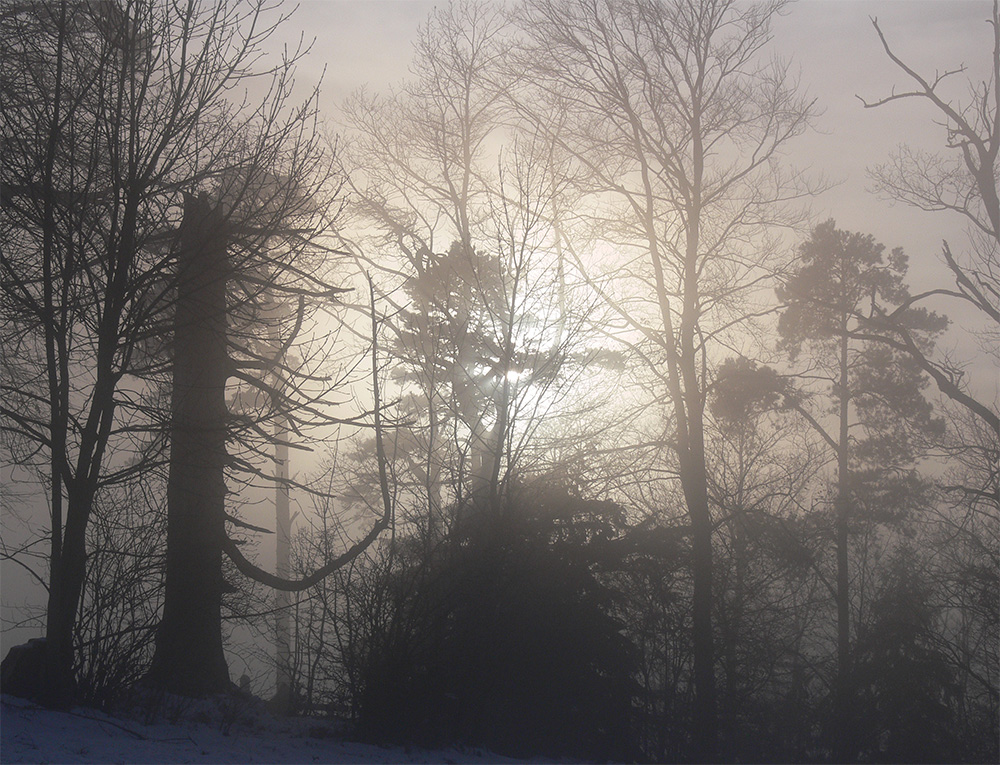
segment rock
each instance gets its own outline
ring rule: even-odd
[[[44,638],[34,638],[23,644],[13,646],[0,664],[0,692],[27,699],[39,700],[43,691],[44,685],[46,642]]]

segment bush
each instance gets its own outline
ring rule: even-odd
[[[592,508],[581,499],[565,498],[556,505],[537,501],[510,506],[500,515],[485,512],[465,521],[462,534],[454,534],[431,553],[415,554],[400,564],[391,582],[396,592],[395,608],[383,633],[371,637],[362,692],[360,726],[367,738],[391,738],[427,745],[461,742],[516,756],[533,754],[619,760],[628,758],[635,655],[609,611],[611,595],[593,574],[585,533],[567,542],[564,525]],[[550,512],[558,505],[561,518]]]

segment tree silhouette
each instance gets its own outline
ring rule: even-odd
[[[879,494],[877,486],[891,477],[889,470],[909,465],[918,453],[921,436],[943,434],[943,421],[935,417],[922,392],[927,381],[913,358],[868,339],[877,318],[867,313],[875,301],[905,303],[909,296],[904,280],[908,261],[899,248],[888,255],[872,236],[837,230],[832,219],[817,226],[800,248],[800,263],[777,290],[784,307],[778,325],[782,345],[794,362],[808,348],[806,377],[823,383],[834,425],[829,428],[821,423],[826,413],[810,414],[805,401],[789,396],[787,402],[805,416],[828,445],[836,459],[835,520],[837,632],[837,676],[835,697],[836,757],[846,761],[856,756],[851,731],[851,588],[849,536],[862,499]],[[907,329],[928,350],[948,320],[923,309],[909,308],[905,317]]]
[[[427,555],[425,546],[400,547],[402,559],[388,586],[397,594],[384,629],[370,635],[361,704],[360,729],[373,738],[400,737],[433,745],[454,738],[516,756],[535,751],[548,755],[620,760],[632,755],[628,734],[634,653],[613,613],[613,596],[595,573],[595,563],[614,559],[609,549],[619,532],[612,519],[623,514],[609,503],[586,501],[550,486],[525,486],[507,493],[505,513],[476,515]]]
[[[503,9],[488,2],[468,2],[434,10],[418,35],[411,78],[388,96],[358,92],[344,104],[349,131],[343,154],[353,200],[349,208],[371,233],[347,244],[367,267],[382,273],[383,299],[395,309],[386,327],[396,335],[387,347],[397,361],[390,379],[400,390],[400,426],[390,446],[406,495],[401,516],[436,534],[450,522],[443,510],[460,514],[470,505],[497,504],[510,477],[520,470],[541,470],[561,443],[573,403],[567,395],[569,381],[579,378],[589,360],[585,339],[590,301],[575,299],[559,254],[556,209],[569,184],[553,170],[551,144],[541,134],[507,132],[502,121],[510,24]]]
[[[1000,332],[1000,195],[997,188],[997,159],[1000,148],[1000,6],[995,0],[988,22],[991,32],[991,54],[986,81],[969,82],[970,101],[964,105],[946,94],[947,85],[966,71],[966,65],[936,70],[934,77],[924,76],[896,55],[876,18],[871,20],[887,57],[906,76],[911,88],[893,92],[890,96],[870,101],[860,98],[866,108],[878,108],[903,99],[915,100],[930,106],[936,118],[944,121],[946,154],[924,152],[902,145],[893,161],[878,166],[871,171],[877,192],[925,211],[955,213],[968,223],[969,251],[956,255],[947,241],[943,242],[942,256],[956,283],[953,289],[936,288],[915,296],[899,307],[880,306],[884,321],[883,341],[910,354],[932,378],[943,393],[978,416],[1000,437],[1000,420],[996,406],[969,389],[963,370],[946,358],[931,357],[918,339],[909,335],[904,315],[910,304],[921,304],[936,297],[959,301],[958,306],[971,306],[984,323],[982,350],[996,361],[997,340]]]
[[[628,2],[532,0],[521,7],[518,18],[524,41],[518,62],[527,72],[532,97],[511,102],[530,127],[544,132],[571,160],[573,182],[591,197],[595,229],[622,255],[619,267],[604,275],[582,261],[580,267],[627,333],[634,356],[657,384],[657,397],[671,417],[670,431],[660,440],[665,459],[674,460],[693,546],[692,629],[694,705],[691,758],[714,761],[717,729],[713,611],[713,527],[705,449],[705,407],[712,374],[712,350],[750,322],[757,309],[750,297],[769,276],[775,251],[769,224],[796,220],[787,202],[811,192],[794,173],[784,172],[777,160],[789,142],[808,128],[813,106],[796,92],[782,63],[761,61],[771,19],[783,7],[782,1],[743,5],[727,0],[632,0]],[[609,279],[624,284],[616,290],[602,287]]]
[[[261,67],[262,46],[283,18],[271,2],[174,4],[143,0],[125,5],[63,1],[59,5],[15,4],[3,8],[5,94],[12,98],[3,115],[3,206],[11,244],[0,256],[5,347],[26,349],[23,363],[3,366],[2,427],[29,457],[47,456],[51,519],[46,638],[47,668],[37,691],[51,703],[64,703],[72,694],[72,635],[86,570],[88,526],[98,493],[111,483],[139,476],[160,458],[167,431],[176,426],[172,463],[190,472],[171,481],[168,504],[188,520],[187,551],[210,547],[214,562],[223,546],[245,571],[256,571],[225,534],[225,469],[263,478],[272,420],[290,416],[296,436],[331,423],[327,399],[336,382],[321,374],[322,341],[293,369],[255,349],[254,335],[276,334],[289,348],[305,338],[318,303],[338,292],[323,280],[324,260],[314,246],[317,234],[337,209],[331,162],[315,132],[315,91],[294,108],[290,101],[295,64],[304,51],[292,51],[269,71]],[[211,593],[192,613],[215,609],[223,582],[215,564],[194,563],[187,585],[170,562],[162,639],[170,643],[171,625],[184,624],[183,594]],[[184,689],[222,685],[221,641],[197,641],[191,651],[174,651],[176,671],[157,668],[155,675]],[[257,392],[257,409],[229,418],[225,398],[229,380]],[[259,103],[230,101],[234,86],[260,74],[272,83]],[[265,319],[262,305],[279,299],[296,306],[279,326]],[[161,406],[171,371],[175,376],[174,419]],[[195,666],[200,650],[213,655],[200,672]],[[167,539],[179,539],[176,512]],[[288,383],[275,390],[276,375]],[[179,671],[188,658],[192,673]]]

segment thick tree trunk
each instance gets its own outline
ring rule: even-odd
[[[225,533],[224,520],[227,411],[225,393],[229,364],[226,347],[226,289],[229,276],[224,219],[205,196],[187,199],[180,236],[177,296],[174,326],[174,357],[171,444],[167,497],[168,519],[164,610],[148,681],[175,693],[197,696],[229,689],[231,685],[224,653],[221,628],[222,570],[222,540]]]
[[[75,689],[73,674],[73,636],[86,569],[85,531],[93,501],[93,492],[88,488],[74,490],[70,487],[67,506],[67,523],[58,559],[53,559],[47,613],[44,674],[39,699],[48,706],[59,707],[67,706],[74,699]]]

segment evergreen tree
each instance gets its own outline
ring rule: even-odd
[[[812,381],[804,396],[785,399],[807,418],[828,445],[836,459],[836,485],[834,491],[834,533],[836,557],[837,653],[834,713],[834,737],[837,760],[854,760],[857,747],[852,740],[851,637],[851,580],[849,536],[860,520],[863,499],[882,496],[881,510],[892,508],[891,497],[906,507],[911,497],[906,490],[918,482],[911,465],[919,452],[921,438],[943,433],[943,421],[933,416],[932,407],[922,394],[927,382],[913,358],[871,339],[877,332],[878,317],[870,314],[874,303],[904,304],[909,296],[905,281],[908,260],[900,248],[889,253],[869,235],[838,230],[833,219],[818,225],[800,249],[800,263],[777,291],[785,307],[778,323],[781,345],[793,362],[806,355],[808,368],[800,376]],[[947,325],[947,319],[922,309],[910,308],[904,312],[909,331],[928,349]]]

